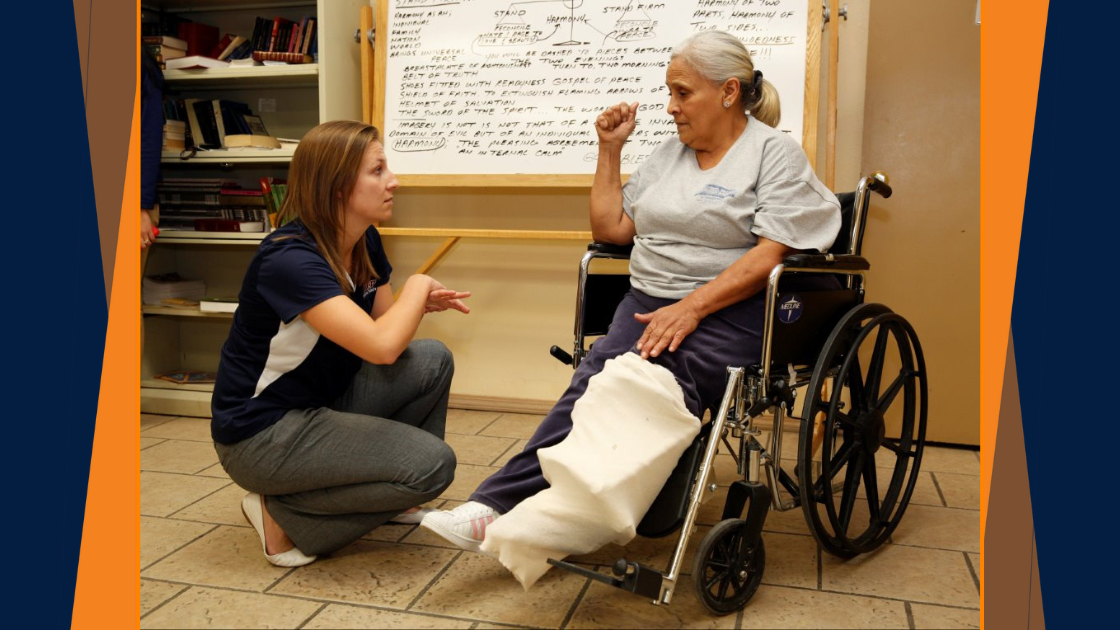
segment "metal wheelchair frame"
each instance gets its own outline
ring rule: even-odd
[[[854,197],[851,224],[844,253],[790,256],[770,272],[766,292],[761,364],[749,367],[729,366],[727,384],[718,412],[712,416],[703,455],[694,474],[678,542],[665,573],[621,558],[612,566],[613,577],[554,559],[549,563],[652,599],[652,604],[670,604],[705,492],[715,488],[708,483],[721,441],[735,460],[739,479],[730,486],[721,521],[706,536],[694,558],[693,577],[698,598],[714,614],[728,614],[742,608],[758,588],[766,560],[761,534],[768,510],[785,511],[802,507],[813,535],[827,552],[846,558],[872,550],[885,542],[902,516],[916,482],[923,447],[926,418],[926,373],[920,346],[910,324],[884,306],[864,303],[869,265],[860,255],[871,190],[889,198],[891,191],[884,174],[860,179]],[[834,327],[815,364],[789,365],[780,375],[773,367],[775,318],[779,297],[779,281],[785,273],[838,274],[858,299]],[[580,262],[574,349],[571,355],[553,346],[552,355],[577,367],[586,353],[584,324],[590,263],[597,258],[628,259],[629,250],[591,246]],[[784,423],[787,416],[801,422],[796,481],[781,468]],[[898,455],[885,498],[879,497],[874,455],[884,446]],[[903,419],[898,442],[886,437],[885,412],[900,392],[904,392]],[[848,534],[861,483],[865,487],[870,519],[868,529],[857,536]],[[902,367],[883,395],[879,396],[883,364],[893,338]],[[754,425],[757,418],[772,409],[774,424],[767,447],[759,441],[763,432]],[[858,350],[876,332],[867,379],[863,379]],[[799,388],[808,388],[804,410],[799,418],[792,413]],[[815,461],[815,443],[821,431],[821,461]],[[836,379],[840,385],[830,394],[826,382]],[[740,439],[736,449],[728,442],[728,436]],[[836,491],[842,492],[839,506],[834,502]],[[833,480],[845,471],[842,484]],[[823,506],[827,522],[819,513]]]

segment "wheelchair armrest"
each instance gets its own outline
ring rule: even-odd
[[[607,256],[619,258],[629,258],[633,245],[619,245],[604,243],[590,243],[587,248],[589,252],[593,252]]]
[[[821,268],[834,269],[838,271],[864,271],[870,268],[869,262],[861,256],[851,255],[816,254],[795,254],[784,258],[783,263],[787,270],[795,270],[799,268]]]

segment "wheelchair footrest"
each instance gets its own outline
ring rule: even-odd
[[[611,569],[616,577],[613,578],[605,574],[590,570],[568,562],[549,558],[547,562],[551,565],[589,578],[648,598],[656,602],[661,598],[661,586],[664,576],[660,571],[640,564],[619,559]]]

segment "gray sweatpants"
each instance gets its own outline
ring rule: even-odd
[[[392,366],[364,363],[347,392],[329,407],[288,411],[276,424],[249,438],[231,445],[215,444],[223,468],[239,486],[264,496],[267,510],[301,552],[309,555],[326,554],[347,545],[407,509],[438,497],[452,482],[456,465],[455,453],[443,440],[453,361],[450,351],[436,340],[416,340]]]

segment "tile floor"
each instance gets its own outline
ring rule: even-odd
[[[670,606],[653,607],[645,599],[554,568],[527,593],[494,559],[459,551],[416,526],[387,525],[325,559],[298,569],[280,569],[264,562],[257,537],[239,512],[243,493],[222,470],[210,441],[208,419],[145,415],[141,417],[141,464],[140,627],[145,628],[761,628],[979,628],[980,506],[980,460],[976,451],[928,447],[913,500],[891,542],[873,553],[844,562],[818,550],[799,510],[769,514],[764,533],[768,559],[761,587],[742,612],[722,617],[709,615],[696,600],[687,575],[678,586]],[[474,486],[522,448],[541,417],[453,409],[449,416],[447,441],[454,447],[460,463],[456,481],[435,504],[453,507],[466,499]],[[624,551],[613,546],[577,560],[590,566],[610,563],[621,554],[664,571],[677,537],[634,540]],[[692,548],[719,518],[723,501],[713,499],[702,510]],[[719,469],[732,471],[716,478],[725,485],[733,478],[735,464],[723,454]]]

